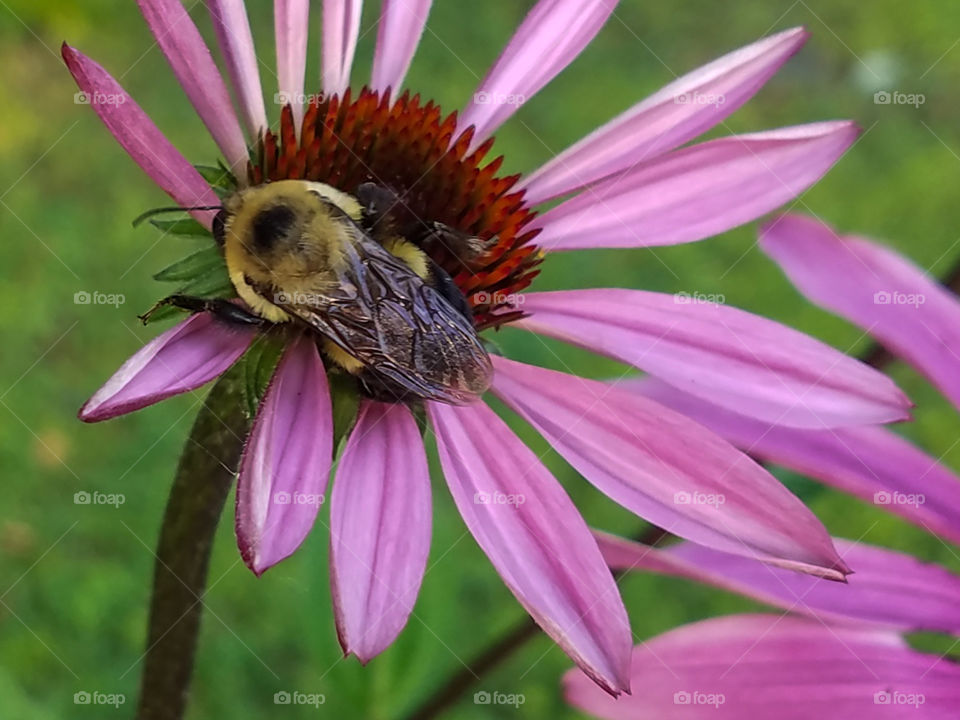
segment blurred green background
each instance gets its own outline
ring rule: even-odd
[[[86,427],[74,418],[78,406],[157,329],[142,329],[135,317],[166,291],[150,275],[191,250],[193,241],[129,225],[132,217],[167,200],[124,154],[88,107],[73,104],[75,88],[58,55],[65,39],[112,71],[193,162],[210,163],[216,152],[131,2],[1,0],[0,8],[0,263],[5,277],[0,287],[0,407],[3,498],[0,513],[0,717],[24,720],[70,717],[129,717],[136,699],[156,539],[173,468],[203,393],[189,394],[109,423]],[[941,276],[960,256],[956,191],[960,169],[960,58],[953,0],[876,0],[753,0],[668,3],[625,0],[585,54],[500,132],[496,149],[506,154],[508,171],[528,170],[677,75],[771,32],[803,23],[814,37],[763,91],[714,135],[845,116],[856,119],[867,131],[851,153],[798,204],[842,228],[882,238]],[[451,673],[524,615],[462,525],[441,480],[437,481],[432,558],[414,616],[396,644],[365,668],[340,656],[331,615],[323,522],[296,556],[257,579],[240,563],[229,516],[217,536],[190,717],[403,718]],[[788,322],[852,353],[868,344],[859,330],[806,304],[755,246],[755,225],[698,244],[664,249],[570,254],[549,258],[537,287],[615,286],[725,294],[728,302]],[[437,0],[407,84],[451,109],[464,103],[533,0],[506,0],[478,3]],[[446,717],[580,717],[562,704],[557,679],[571,663],[542,635],[477,683]],[[867,505],[781,472],[835,534],[902,549],[960,570],[956,550]],[[634,574],[621,583],[638,639],[708,615],[753,608],[747,601],[684,582]],[[957,414],[927,383],[901,364],[890,371],[918,405],[916,421],[900,430],[953,468],[960,467]],[[593,525],[633,533],[641,523],[601,497],[528,431],[520,431],[548,461]],[[550,367],[557,361],[540,343],[508,331],[501,338],[511,355]],[[354,80],[368,78],[379,2],[367,3]],[[249,2],[259,54],[273,58],[271,5]],[[617,366],[563,347],[565,363],[584,374],[605,378]],[[126,694],[121,710],[75,706],[72,695],[81,690]],[[322,709],[274,706],[273,694],[281,690],[325,693]],[[927,102],[919,107],[873,104],[873,92],[881,88],[923,93]],[[473,704],[476,689],[526,695],[521,709]],[[124,294],[120,308],[73,304],[77,290]],[[125,494],[122,507],[74,505],[75,491]],[[311,47],[307,92],[318,79],[318,47]],[[199,3],[191,12],[211,39],[207,14]],[[275,80],[264,73],[268,100]],[[312,28],[320,28],[317,1]]]

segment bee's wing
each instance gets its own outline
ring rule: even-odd
[[[467,403],[488,389],[493,368],[472,323],[406,265],[358,230],[351,241],[342,244],[343,259],[335,270],[337,282],[329,282],[303,293],[280,295],[278,306],[305,322],[360,361],[386,392],[400,397],[410,394],[426,399],[454,403]]]

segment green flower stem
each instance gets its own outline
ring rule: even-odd
[[[156,557],[146,653],[136,720],[182,720],[187,706],[213,539],[227,497],[231,488],[248,428],[244,407],[242,366],[237,365],[216,383],[199,412],[181,456],[165,513]]]

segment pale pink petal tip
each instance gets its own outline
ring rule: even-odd
[[[629,623],[617,587],[582,517],[566,493],[534,454],[489,407],[481,403],[463,407],[428,403],[428,414],[435,433],[444,476],[467,527],[511,591],[539,625],[601,688],[614,695],[628,690],[630,636]]]
[[[249,156],[245,139],[230,98],[229,92],[202,36],[180,0],[138,0],[141,11],[158,45],[166,57],[181,86],[235,174],[245,171]]]
[[[779,425],[819,429],[896,421],[908,418],[910,402],[886,375],[811,337],[773,321],[717,302],[707,302],[685,293],[674,295],[622,289],[588,289],[524,294],[524,311],[531,314],[515,325],[534,332],[554,337],[611,357],[645,371],[690,394],[743,414]]]
[[[960,408],[960,301],[927,272],[889,248],[867,239],[855,236],[839,236],[832,228],[813,218],[790,214],[775,219],[761,229],[761,247],[783,270],[796,287],[811,301],[859,325],[930,379],[956,406]]]
[[[342,95],[349,86],[352,66],[359,34],[362,8],[362,0],[323,0],[322,86],[325,93]]]
[[[494,392],[538,430],[576,470],[614,501],[670,532],[714,548],[840,581],[850,571],[835,549],[826,530],[805,505],[759,465],[713,433],[685,417],[624,388],[495,357]]]
[[[250,569],[258,575],[292,554],[309,534],[321,505],[325,502],[325,493],[332,460],[333,425],[330,396],[325,371],[314,340],[306,335],[287,347],[263,398],[243,452],[237,486],[235,527],[241,555]]]
[[[526,201],[535,204],[563,195],[614,174],[650,161],[707,131],[727,117],[752,97],[804,43],[809,35],[804,28],[798,27],[762,39],[732,52],[679,78],[601,127],[553,159],[522,182],[527,191]]]
[[[617,0],[540,0],[528,14],[496,62],[475,92],[472,100],[464,110],[458,125],[463,128],[476,127],[470,151],[476,148],[524,103],[529,100],[578,56],[597,34],[617,6]]]
[[[889,632],[826,625],[814,619],[773,615],[733,615],[682,626],[634,647],[631,670],[635,691],[632,696],[614,700],[597,689],[576,671],[567,672],[563,681],[566,700],[592,717],[608,720],[744,720],[788,720],[869,718],[873,720],[904,720],[915,717],[927,720],[954,720],[960,701],[960,667],[940,656],[913,651],[899,636]]]
[[[426,566],[431,537],[431,494],[429,470],[425,451],[417,423],[407,406],[365,401],[338,465],[331,498],[330,573],[336,623],[341,646],[346,654],[355,654],[364,664],[388,647],[406,624],[414,606]]]
[[[391,88],[395,94],[402,84],[424,30],[433,0],[384,0],[381,12],[376,49],[373,64],[371,86],[373,90],[384,92]]]
[[[115,79],[100,66],[77,50],[64,43],[62,47],[62,56],[80,91],[76,96],[76,102],[90,105],[120,145],[154,182],[182,207],[207,206],[220,205],[220,200],[200,174],[176,149]],[[209,228],[216,211],[191,211],[193,217]]]
[[[274,0],[274,16],[277,68],[278,93],[276,99],[283,105],[290,104],[298,129],[303,116],[304,88],[309,20],[309,0]]]
[[[132,356],[80,410],[79,418],[86,422],[97,422],[140,409],[172,396],[198,388],[226,371],[245,351],[255,336],[254,331],[225,324],[205,313],[193,316],[156,337]]]
[[[794,198],[818,181],[852,144],[860,130],[850,121],[831,121],[716,139],[675,151],[600,182],[543,214],[534,223],[543,230],[536,241],[547,250],[663,246],[697,241],[718,234],[761,217]]]

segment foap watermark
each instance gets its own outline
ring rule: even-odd
[[[474,103],[480,105],[486,105],[490,104],[497,105],[509,105],[518,107],[526,102],[526,96],[522,94],[506,94],[497,92],[479,91],[474,94]]]
[[[118,508],[125,503],[125,495],[121,493],[105,493],[97,491],[90,492],[86,491],[77,491],[72,498],[75,505],[109,505]]]
[[[105,293],[97,291],[86,291],[82,290],[74,293],[73,300],[75,305],[110,305],[116,308],[125,303],[125,295],[120,293]]]
[[[673,698],[674,705],[688,705],[711,706],[718,708],[726,702],[725,695],[721,693],[709,693],[696,690],[692,691],[678,691],[674,693]]]
[[[679,491],[674,494],[674,503],[678,505],[707,505],[717,508],[721,505],[725,504],[725,495],[719,494],[696,492]]]
[[[905,493],[897,491],[887,491],[878,491],[874,494],[873,501],[875,505],[889,505],[904,506],[906,505],[916,507],[925,504],[925,495],[921,493]]]
[[[103,105],[116,106],[123,105],[127,100],[127,96],[122,93],[116,93],[90,92],[80,91],[74,94],[74,103],[78,105]]]
[[[888,705],[911,706],[918,708],[925,703],[925,695],[921,693],[911,693],[899,691],[880,690],[873,694],[874,705]]]
[[[321,506],[325,501],[325,496],[322,494],[317,494],[297,492],[292,493],[283,491],[275,492],[273,498],[276,505],[302,505]]]
[[[281,106],[292,105],[304,106],[316,103],[319,104],[326,100],[326,95],[323,93],[312,93],[292,92],[282,91],[274,94],[274,103]]]
[[[275,705],[291,705],[312,706],[316,708],[325,703],[325,695],[321,693],[306,693],[298,691],[279,691],[274,694],[273,699]]]
[[[909,305],[918,308],[926,303],[926,298],[924,294],[918,293],[907,293],[896,291],[889,291],[881,290],[874,293],[873,298],[874,305]]]
[[[511,706],[518,708],[525,703],[525,695],[520,693],[505,693],[497,691],[492,691],[480,690],[474,694],[473,700],[476,705],[498,705]]]
[[[309,306],[316,307],[320,307],[325,301],[321,295],[296,291],[294,292],[279,292],[274,294],[274,304],[281,305]]]
[[[718,107],[722,106],[726,101],[724,94],[712,93],[704,93],[697,91],[683,93],[674,97],[674,103],[680,105],[712,105]]]
[[[73,699],[74,704],[81,705],[111,706],[117,709],[126,702],[126,696],[121,693],[106,693],[98,691],[79,691],[74,694]]]
[[[473,304],[481,306],[486,305],[494,306],[507,305],[515,307],[522,306],[526,299],[523,294],[481,291],[470,296]]]
[[[474,494],[474,503],[480,505],[508,505],[518,507],[524,504],[526,500],[524,494],[509,494],[498,491],[490,492],[481,491]]]
[[[682,305],[721,305],[725,304],[725,295],[721,293],[702,293],[696,291],[692,293],[684,291],[681,291],[674,294],[674,303]]]
[[[925,103],[925,95],[921,93],[907,93],[895,90],[893,91],[879,90],[874,95],[874,103],[877,105],[911,105],[916,108]]]

